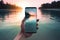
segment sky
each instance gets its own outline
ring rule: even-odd
[[[34,7],[40,7],[42,5],[40,4],[47,3],[51,3],[51,2],[55,0],[4,0],[3,0],[5,4],[7,1],[8,3],[17,5],[18,6],[27,7],[25,6],[29,7],[27,6],[31,7],[29,6]],[[58,1],[56,0],[54,1]]]

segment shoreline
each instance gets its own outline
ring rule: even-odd
[[[59,9],[57,8],[39,8],[42,10],[56,10],[54,11],[59,10],[60,12],[60,7]]]

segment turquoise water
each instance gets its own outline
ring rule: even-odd
[[[15,37],[19,32],[19,28],[15,27],[14,28],[6,29],[8,28],[4,29],[0,29],[0,40],[13,40]],[[13,27],[12,25],[11,27]]]
[[[39,10],[39,13],[38,13],[39,15],[38,16],[39,16],[39,24],[38,27],[40,28],[37,30],[37,33],[35,33],[33,35],[25,40],[60,40],[60,10],[58,11],[58,10]],[[11,19],[16,19],[16,18],[13,18],[17,16],[14,16],[14,15],[16,15],[16,14],[13,14],[13,13],[16,13],[14,12],[12,13],[10,12],[12,14],[8,14],[8,17],[7,14],[2,15],[0,12],[0,40],[13,40],[20,31],[20,26],[19,25],[17,25],[19,23],[15,20],[12,21]],[[13,16],[12,16],[13,15]]]
[[[32,20],[27,19],[25,22],[25,32],[26,32],[36,33],[37,32],[36,25],[37,21],[36,23],[36,19]]]
[[[39,10],[39,11],[38,15],[40,20],[39,21],[39,26],[38,24],[39,30],[38,28],[37,33],[33,34],[30,38],[27,38],[27,40],[60,40],[60,10]]]
[[[17,18],[15,18],[16,16],[17,11],[16,13],[16,11],[12,11],[8,10],[10,11],[5,10],[5,11],[0,10],[0,40],[13,40],[20,31],[21,29],[20,28],[20,24],[19,26],[17,20],[16,22]],[[16,20],[15,21],[15,19],[16,19]]]

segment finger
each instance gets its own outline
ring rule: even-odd
[[[36,28],[38,29],[38,22],[36,25],[37,27]]]
[[[39,20],[40,19],[37,19],[37,23]]]
[[[36,23],[36,26],[38,26],[38,23]]]
[[[36,28],[38,29],[38,25],[39,19],[37,19],[36,27],[37,26]]]

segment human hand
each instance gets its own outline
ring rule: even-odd
[[[25,29],[24,23],[26,19],[24,18],[22,21],[21,28],[21,32],[26,38],[32,36],[33,33],[26,33],[24,29]],[[37,24],[36,22],[37,27],[36,27],[38,30],[38,22]],[[40,20],[38,19],[37,19],[37,22]]]

